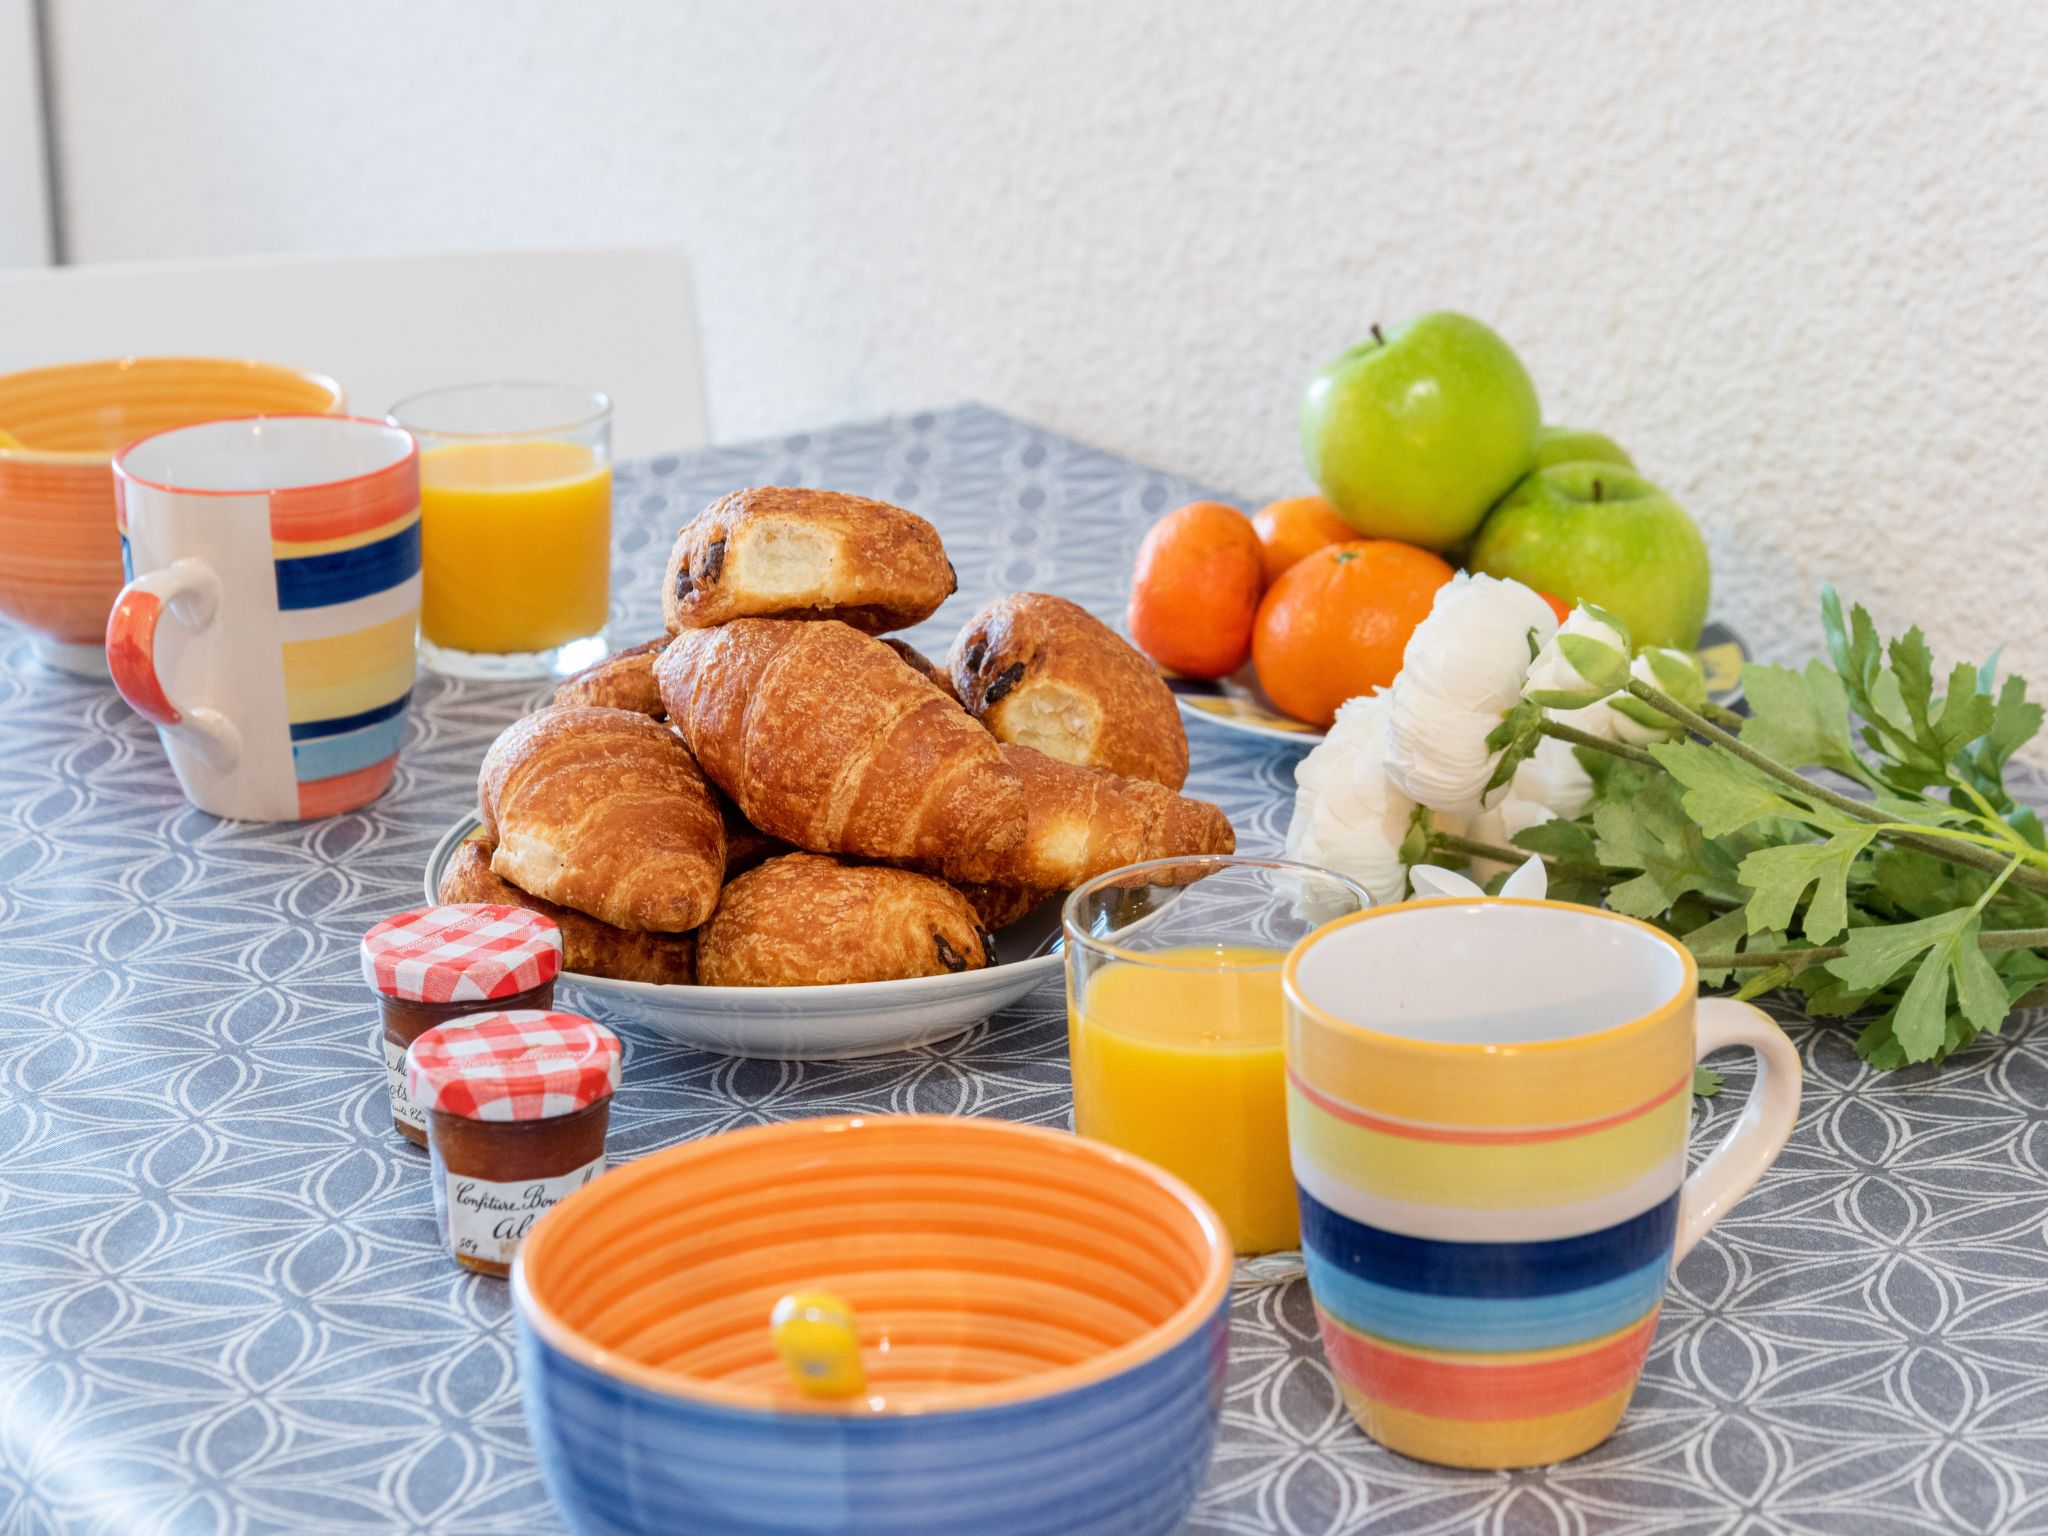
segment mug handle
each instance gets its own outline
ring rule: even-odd
[[[112,680],[122,697],[140,714],[165,730],[188,736],[219,772],[231,769],[241,756],[240,732],[226,716],[211,708],[181,709],[169,698],[155,664],[156,631],[166,609],[196,633],[211,625],[218,610],[221,588],[217,575],[200,560],[183,557],[162,570],[141,575],[122,588],[109,615],[105,648]]]
[[[1696,1061],[1729,1046],[1747,1046],[1757,1054],[1757,1075],[1743,1110],[1732,1129],[1683,1184],[1673,1265],[1684,1258],[1723,1214],[1744,1197],[1777,1158],[1794,1130],[1800,1104],[1802,1068],[1796,1048],[1769,1015],[1749,1003],[1710,997],[1697,1002]]]

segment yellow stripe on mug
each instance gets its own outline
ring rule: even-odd
[[[1289,1138],[1295,1161],[1345,1171],[1349,1181],[1366,1192],[1390,1200],[1484,1209],[1514,1209],[1571,1204],[1623,1189],[1668,1159],[1684,1137],[1690,1094],[1665,1091],[1642,1112],[1601,1129],[1550,1139],[1485,1141],[1431,1138],[1389,1133],[1354,1122],[1330,1110],[1331,1101],[1289,1075]]]
[[[288,718],[294,724],[357,714],[400,697],[411,688],[414,675],[414,618],[409,612],[355,632],[322,639],[290,641],[282,645]]]

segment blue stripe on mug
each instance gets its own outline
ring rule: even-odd
[[[392,701],[355,714],[323,720],[293,723],[289,727],[291,741],[297,742],[345,733],[392,718],[403,713],[409,704],[411,689]]]
[[[1348,1273],[1311,1247],[1303,1248],[1308,1277],[1318,1306],[1356,1331],[1397,1344],[1430,1349],[1491,1352],[1512,1352],[1553,1348],[1598,1338],[1634,1323],[1657,1305],[1668,1279],[1668,1259],[1661,1257],[1611,1281],[1553,1295],[1514,1297],[1444,1297],[1380,1286]]]
[[[302,784],[353,772],[388,758],[398,751],[405,729],[405,716],[400,714],[353,731],[293,744],[292,750],[295,779]]]
[[[278,559],[274,562],[279,608],[284,611],[311,609],[357,600],[400,584],[421,570],[421,523],[416,519],[401,531],[385,539],[355,548],[318,555]]]
[[[1555,1240],[1499,1243],[1430,1240],[1386,1232],[1340,1215],[1301,1191],[1303,1248],[1313,1247],[1329,1264],[1382,1287],[1441,1296],[1476,1297],[1519,1297],[1555,1295],[1612,1281],[1668,1256],[1674,1244],[1679,1195],[1675,1195],[1641,1215],[1599,1231]]]

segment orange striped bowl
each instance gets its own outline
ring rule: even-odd
[[[192,422],[257,414],[332,413],[343,409],[343,391],[332,379],[260,362],[224,359],[130,358],[40,368],[0,376],[0,545],[9,557],[0,563],[0,612],[32,632],[39,657],[65,670],[105,677],[104,639],[109,612],[123,581],[111,466],[114,451],[137,438]]]
[[[730,1533],[794,1530],[907,1535],[972,1529],[980,1536],[1059,1532],[1139,1536],[1176,1530],[1203,1479],[1215,1434],[1226,1358],[1230,1242],[1215,1214],[1187,1187],[1147,1162],[1063,1132],[976,1118],[896,1116],[806,1120],[713,1136],[624,1165],[567,1198],[535,1225],[512,1275],[528,1424],[546,1481],[579,1531]],[[842,1404],[801,1396],[776,1352],[769,1317],[783,1295],[819,1289],[845,1299],[856,1317],[867,1395]]]

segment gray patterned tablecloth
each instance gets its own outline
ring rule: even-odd
[[[18,632],[0,628],[0,1532],[524,1532],[560,1529],[525,1447],[505,1287],[455,1270],[437,1240],[421,1157],[392,1135],[354,945],[369,922],[415,900],[428,847],[470,801],[480,752],[537,692],[423,680],[395,788],[367,811],[307,825],[226,825],[185,807],[152,732],[107,688],[40,671]],[[1320,1362],[1300,1284],[1239,1295],[1224,1437],[1191,1530],[1205,1533],[1898,1532],[2048,1529],[2048,1035],[2019,1024],[1939,1074],[1869,1075],[1836,1031],[1797,1031],[1810,1073],[1800,1130],[1773,1174],[1678,1270],[1641,1390],[1618,1436],[1578,1463],[1515,1475],[1452,1474],[1385,1454],[1349,1426]],[[631,465],[617,481],[619,641],[655,632],[661,562],[678,523],[718,492],[765,481],[829,486],[906,502],[941,525],[962,590],[915,638],[937,652],[970,609],[1000,590],[1054,590],[1114,616],[1145,523],[1201,488],[979,408],[969,407]],[[841,1065],[741,1061],[691,1054],[631,1030],[612,1146],[623,1157],[711,1131],[825,1111],[945,1111],[1064,1123],[1069,1103],[1060,993],[1054,986],[963,1037],[910,1054]],[[1249,849],[1278,846],[1296,753],[1196,725],[1191,791],[1224,803]],[[1710,1118],[1724,1126],[1746,1081],[1739,1070]]]

